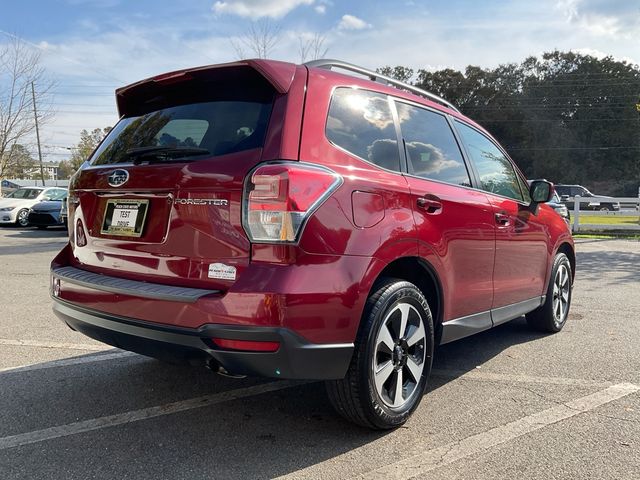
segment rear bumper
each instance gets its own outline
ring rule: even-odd
[[[312,344],[288,328],[206,324],[196,329],[159,325],[82,308],[54,297],[53,312],[71,328],[97,340],[113,346],[145,355],[171,361],[200,365],[221,366],[230,373],[255,376],[294,379],[338,379],[343,378],[349,365],[354,348],[353,344]],[[250,352],[220,349],[212,342],[210,338],[273,342],[279,342],[280,346],[276,352]]]

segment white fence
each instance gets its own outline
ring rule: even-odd
[[[574,202],[574,207],[571,213],[572,217],[572,230],[574,233],[583,230],[636,230],[640,231],[640,211],[636,208],[640,201],[640,197],[618,197],[614,198],[610,197],[584,197],[576,196],[567,200]],[[638,217],[637,221],[633,224],[585,223],[580,223],[580,215],[609,217],[614,216],[631,216]],[[608,204],[618,202],[621,204],[621,211],[595,210],[580,210],[580,205],[603,203]]]

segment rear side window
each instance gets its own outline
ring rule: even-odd
[[[42,191],[38,189],[18,189],[13,192],[7,196],[7,198],[26,199],[34,199],[38,197]]]
[[[43,199],[46,200],[62,200],[67,195],[67,191],[62,189],[48,189],[50,190],[45,190],[43,194]]]
[[[471,186],[470,179],[461,152],[449,125],[444,116],[428,110],[401,103],[396,103],[407,155],[409,173],[417,176],[463,186]]]
[[[463,141],[480,176],[481,188],[488,192],[507,197],[524,202],[517,176],[511,163],[497,146],[487,137],[474,129],[456,121],[459,130]]]
[[[329,140],[336,145],[359,157],[386,169],[400,171],[400,160],[395,125],[387,97],[377,93],[349,88],[337,88],[333,94],[330,106],[326,127],[326,135]]]

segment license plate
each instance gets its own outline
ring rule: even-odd
[[[148,208],[148,200],[135,200],[111,199],[107,201],[101,232],[102,234],[109,235],[133,237],[141,237]]]

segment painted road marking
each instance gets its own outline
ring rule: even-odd
[[[14,367],[2,368],[0,369],[0,373],[4,374],[13,373],[19,373],[37,370],[91,363],[117,359],[134,356],[138,355],[132,352],[116,351],[116,353],[94,354],[86,356],[68,358],[41,363]]]
[[[206,407],[225,402],[258,395],[304,384],[306,382],[294,381],[276,381],[249,387],[242,388],[147,408],[91,419],[20,434],[0,438],[0,450],[27,445],[68,436],[149,419],[194,409]]]
[[[0,338],[0,345],[15,346],[22,346],[46,348],[57,349],[82,350],[85,351],[103,351],[114,348],[108,345],[104,345],[81,344],[58,342],[46,342],[27,340],[20,340],[4,339]]]
[[[639,391],[640,386],[627,383],[620,383],[594,393],[550,408],[506,424],[466,438],[458,442],[453,442],[434,449],[428,450],[392,464],[380,468],[356,477],[360,479],[407,479],[422,475],[439,468],[505,443],[543,428],[586,412]]]
[[[456,370],[432,369],[431,375],[437,377],[463,379],[492,382],[516,383],[539,384],[566,386],[578,386],[604,388],[612,385],[611,382],[581,379],[558,377],[542,377],[526,375],[518,375],[488,372],[477,369],[468,371]]]

